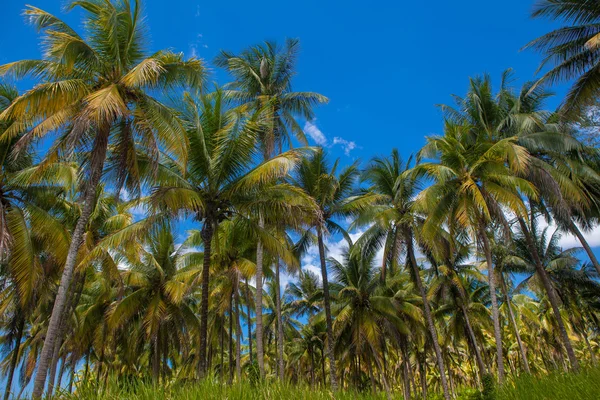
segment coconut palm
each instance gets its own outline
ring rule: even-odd
[[[139,1],[73,1],[68,8],[80,7],[84,12],[86,35],[82,36],[58,18],[38,8],[28,7],[25,12],[30,22],[38,29],[44,32],[44,54],[42,60],[22,60],[0,66],[0,73],[19,77],[30,75],[42,81],[19,97],[0,115],[0,119],[14,121],[4,135],[12,136],[27,128],[27,132],[16,144],[15,153],[23,151],[35,140],[57,130],[62,131],[46,158],[53,161],[59,154],[77,149],[88,153],[84,172],[87,176],[87,184],[82,195],[84,206],[78,223],[73,233],[69,252],[36,375],[33,398],[41,398],[48,366],[65,306],[77,254],[94,202],[97,187],[102,175],[109,143],[119,144],[116,151],[127,152],[137,139],[155,152],[161,142],[168,151],[185,158],[187,142],[183,139],[181,126],[170,110],[149,94],[150,90],[163,90],[182,85],[201,87],[204,75],[204,65],[198,60],[184,61],[183,55],[167,51],[159,51],[148,57],[145,52],[143,19]],[[120,157],[124,162],[121,182],[132,168],[130,157]]]
[[[326,97],[314,92],[293,92],[292,87],[292,79],[295,75],[296,61],[299,45],[299,40],[291,39],[286,41],[285,46],[280,49],[275,42],[269,42],[246,49],[237,55],[223,50],[216,60],[216,64],[227,69],[234,79],[225,92],[227,98],[235,102],[251,106],[256,112],[260,112],[263,123],[258,144],[261,149],[264,160],[269,159],[276,151],[281,152],[285,144],[292,145],[292,136],[304,145],[308,144],[303,131],[295,118],[299,116],[307,120],[314,119],[313,107],[328,101]],[[264,368],[262,334],[262,298],[263,244],[258,240],[256,263],[257,261],[256,277],[257,287],[255,303],[256,307],[257,355],[260,373],[264,376]],[[258,224],[263,228],[265,215],[258,213]]]
[[[391,395],[389,386],[383,370],[381,342],[380,337],[387,334],[396,336],[410,332],[409,328],[405,321],[405,317],[417,321],[421,319],[421,314],[419,308],[409,302],[403,302],[396,298],[394,291],[379,287],[378,271],[374,264],[373,257],[355,257],[350,248],[343,256],[342,262],[331,258],[328,261],[334,274],[334,280],[332,288],[336,295],[336,317],[334,327],[338,340],[337,346],[342,347],[351,354],[354,354],[365,362],[372,382],[374,383],[372,363],[381,375],[384,387],[389,399]]]
[[[201,375],[206,373],[209,279],[210,275],[213,238],[222,221],[235,216],[244,217],[249,231],[260,237],[274,254],[283,252],[283,248],[271,234],[252,222],[245,213],[260,207],[292,214],[295,207],[301,207],[304,196],[289,185],[271,185],[275,180],[286,176],[298,162],[302,153],[298,151],[288,151],[252,167],[258,138],[256,121],[238,109],[226,107],[223,101],[223,92],[218,88],[213,94],[203,96],[198,102],[188,95],[184,99],[181,116],[191,148],[187,160],[168,159],[164,164],[173,171],[185,171],[185,174],[165,174],[163,182],[153,190],[150,201],[153,208],[171,215],[183,214],[202,224],[200,236],[204,249],[204,260],[201,281],[201,291],[199,369]]]
[[[407,263],[410,267],[411,273],[422,299],[425,317],[439,368],[442,386],[445,398],[450,398],[445,372],[446,370],[438,340],[438,334],[431,313],[431,308],[427,296],[427,291],[423,284],[416,259],[414,246],[415,238],[414,232],[419,229],[418,224],[420,217],[414,212],[413,201],[419,188],[419,183],[416,178],[407,172],[411,167],[411,158],[405,164],[401,159],[398,152],[395,148],[389,158],[374,158],[363,174],[363,180],[372,184],[368,191],[380,196],[376,205],[365,209],[353,225],[371,225],[357,243],[357,248],[362,248],[362,253],[368,252],[372,253],[382,246],[384,250],[381,274],[381,282],[385,285],[387,266],[391,269],[390,273],[394,275],[394,269],[399,256],[400,245],[405,245],[407,256]]]
[[[532,14],[532,18],[546,18],[560,22],[563,26],[548,33],[528,43],[525,47],[533,49],[544,56],[538,71],[549,65],[551,69],[544,73],[537,84],[556,84],[575,80],[562,103],[562,110],[567,116],[576,117],[577,112],[585,111],[585,106],[594,105],[600,89],[600,29],[598,25],[600,18],[600,6],[593,1],[583,0],[537,0]]]
[[[507,138],[492,142],[489,138],[496,133],[493,126],[481,125],[477,121],[496,122],[488,118],[473,119],[470,124],[468,118],[462,118],[463,123],[459,125],[447,120],[444,137],[429,137],[425,146],[421,151],[421,157],[436,159],[432,162],[425,162],[415,167],[415,173],[431,179],[435,182],[419,194],[416,201],[419,210],[428,214],[423,226],[422,235],[426,241],[434,238],[440,226],[448,224],[452,236],[459,230],[467,229],[478,242],[482,249],[487,264],[497,356],[498,378],[502,382],[504,378],[504,364],[499,314],[496,293],[496,286],[491,249],[487,229],[490,222],[499,221],[503,227],[507,226],[503,208],[509,209],[517,215],[527,217],[527,210],[523,202],[521,194],[535,198],[537,194],[532,184],[515,174],[527,168],[530,156],[527,151],[516,143],[516,138]],[[459,104],[464,104],[466,114],[475,110],[487,110],[489,97],[476,95],[479,89],[489,90],[486,86],[478,86],[476,81],[472,81],[473,90],[465,101],[459,100]]]
[[[331,167],[327,161],[325,152],[320,148],[311,157],[303,159],[296,174],[292,180],[293,184],[313,198],[317,206],[317,212],[313,214],[310,228],[316,230],[319,253],[323,294],[323,303],[325,311],[327,328],[327,355],[329,359],[331,384],[333,389],[337,389],[337,379],[334,346],[335,340],[333,334],[333,327],[325,251],[324,235],[328,233],[338,233],[345,234],[347,241],[351,241],[344,229],[333,220],[337,218],[341,218],[354,214],[372,201],[371,196],[352,197],[355,182],[359,174],[356,163],[337,172],[339,159]],[[313,234],[308,230],[304,233],[301,243],[311,243],[308,238]]]

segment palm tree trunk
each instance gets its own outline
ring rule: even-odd
[[[220,369],[219,373],[220,377],[220,381],[221,385],[223,382],[224,370],[224,320],[224,315],[223,317],[222,324],[223,326],[220,327],[220,335],[219,333],[220,341]]]
[[[584,331],[582,335],[583,336],[587,347],[591,357],[592,365],[595,367],[597,367],[598,363],[597,364],[597,359],[591,346],[589,340],[585,331]]]
[[[419,374],[421,386],[422,394],[422,399],[425,400],[427,399],[427,387],[426,366],[426,357],[424,357],[420,360],[419,361],[420,355],[418,355],[417,358]]]
[[[311,388],[314,388],[315,386],[315,381],[314,362],[314,352],[312,349],[312,345],[308,350],[310,357],[310,368],[311,384]]]
[[[325,353],[324,348],[322,345],[320,349],[321,351],[321,359],[322,379],[322,383],[324,389],[326,386],[326,381],[325,362]]]
[[[72,366],[70,370],[70,377],[68,387],[68,393],[71,394],[72,392],[73,385],[75,374],[76,363],[75,360],[72,360],[73,365]]]
[[[8,400],[10,393],[15,370],[18,362],[20,348],[25,322],[24,316],[21,316],[19,322],[18,321],[17,333],[15,337],[15,342],[9,372],[6,383],[5,393],[4,396],[4,400]]]
[[[406,343],[406,337],[401,339],[402,366],[403,372],[402,370],[403,385],[404,399],[411,399],[411,392],[409,374],[408,355],[408,351]],[[441,374],[444,375],[443,371]]]
[[[208,320],[209,283],[210,275],[211,258],[212,240],[214,232],[213,222],[211,218],[205,218],[201,233],[204,248],[203,265],[201,276],[201,294],[200,317],[200,338],[199,361],[199,370],[201,379],[205,377],[207,373],[207,362]]]
[[[525,371],[529,374],[530,370],[529,364],[527,359],[524,345],[521,338],[520,334],[512,308],[511,301],[506,284],[503,273],[500,274],[501,283],[501,287],[504,294],[510,320],[513,327],[519,348],[519,350]]]
[[[62,384],[62,380],[64,373],[64,372],[66,368],[67,358],[66,356],[62,358],[61,366],[57,379],[58,379],[55,385],[56,390],[60,389]]]
[[[544,267],[542,264],[539,254],[529,230],[524,220],[520,216],[518,219],[523,234],[527,242],[530,251],[535,263],[536,271],[541,279],[545,289],[559,327],[559,332],[573,370],[578,372],[579,368],[579,364],[574,351],[563,321],[558,304],[558,299],[555,291]]]
[[[248,280],[249,279],[245,278],[245,293],[246,297],[247,319],[248,338],[249,348],[249,358],[250,364],[253,364],[253,348],[252,331],[251,314],[250,299],[251,299],[249,287]]]
[[[284,380],[284,342],[283,325],[281,307],[280,279],[280,261],[277,257],[275,268],[276,269],[275,274],[276,285],[275,285],[277,324],[277,333],[278,341],[277,339],[278,351],[278,359],[279,377],[282,383]]]
[[[233,329],[233,291],[230,298],[229,319],[229,375],[229,384],[233,384],[234,370],[234,366],[233,343],[233,338],[234,334]]]
[[[255,304],[256,326],[256,345],[258,365],[259,367],[260,379],[264,378],[265,373],[264,362],[263,335],[262,306],[263,307],[262,303],[263,291],[262,287],[263,285],[262,278],[263,280],[263,244],[259,238],[257,245],[256,260],[256,285]],[[264,221],[262,215],[259,218],[259,227],[264,229]]]
[[[241,349],[242,333],[240,321],[240,307],[239,284],[239,278],[236,282],[235,295],[236,310],[235,314],[236,318],[236,376],[238,383],[241,383]]]
[[[38,363],[32,395],[32,399],[40,399],[44,390],[48,368],[57,337],[60,324],[67,300],[67,295],[74,271],[79,248],[83,240],[83,236],[90,217],[95,205],[96,191],[102,175],[107,150],[110,126],[99,130],[95,138],[90,168],[90,177],[85,191],[83,208],[74,230],[54,305],[41,354]]]
[[[413,278],[423,301],[423,307],[428,328],[432,341],[440,373],[441,383],[445,399],[449,400],[450,396],[445,371],[444,363],[441,350],[438,339],[437,330],[435,326],[431,312],[430,304],[423,284],[420,275],[414,251],[412,232],[408,227],[405,232],[405,239],[409,261],[411,266]]]
[[[504,381],[504,375],[505,375],[501,332],[499,311],[496,294],[496,284],[490,245],[485,228],[484,220],[481,219],[479,229],[479,238],[483,246],[488,270],[488,282],[492,307],[492,315],[494,330],[495,343],[497,356],[498,380],[501,385]]]
[[[335,391],[338,389],[337,381],[336,364],[334,352],[334,342],[331,311],[330,298],[326,263],[325,258],[325,251],[322,230],[320,224],[317,228],[319,253],[320,259],[322,277],[323,289],[324,305],[326,317],[327,343],[327,351],[330,364],[330,378],[332,390]]]
[[[484,376],[487,372],[481,353],[478,342],[471,324],[469,315],[463,300],[462,298],[460,301],[460,307],[463,314],[463,318],[465,319],[465,323],[469,337],[469,341],[472,345],[479,371],[481,376]]]
[[[600,264],[597,258],[593,252],[587,241],[580,230],[571,218],[570,220],[570,229],[577,237],[579,241],[580,241],[597,272],[600,274]]]

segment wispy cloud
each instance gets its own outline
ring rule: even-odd
[[[306,121],[304,127],[304,131],[308,136],[312,138],[315,143],[324,147],[327,143],[327,139],[323,132],[317,127],[316,123],[316,119],[310,121]]]
[[[342,146],[344,150],[345,156],[349,156],[351,151],[358,147],[354,141],[349,141],[339,137],[334,137],[333,142],[334,146],[338,144]]]
[[[337,136],[335,136],[332,143],[330,145],[326,135],[322,131],[316,124],[316,118],[311,121],[306,121],[304,128],[304,132],[318,145],[325,147],[333,147],[337,145],[342,147],[346,156],[349,156],[351,151],[359,147],[357,146],[356,142],[347,140]]]
[[[195,44],[190,44],[189,49],[190,49],[189,52],[190,58],[197,58],[197,45]]]

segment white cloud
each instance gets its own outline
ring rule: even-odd
[[[197,46],[196,44],[192,44],[189,46],[190,50],[190,58],[197,58]]]
[[[569,233],[561,232],[561,236],[559,240],[559,244],[563,249],[567,249],[575,247],[582,247],[581,243],[577,237]],[[580,227],[580,230],[583,234],[584,237],[590,246],[591,247],[600,247],[600,226],[595,226],[591,231],[585,232]],[[539,225],[541,229],[543,229],[549,226],[550,227],[549,232],[551,235],[556,229],[556,225],[553,223],[548,225],[544,220],[540,219]]]
[[[323,132],[319,129],[315,123],[316,119],[311,120],[313,121],[306,121],[304,128],[304,132],[311,137],[316,144],[323,146],[327,144],[327,139]]]
[[[349,141],[339,137],[334,137],[333,142],[334,145],[338,144],[342,146],[347,157],[348,156],[349,156],[351,151],[358,147],[354,141]]]

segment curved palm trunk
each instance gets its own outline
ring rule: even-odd
[[[8,400],[11,392],[11,388],[15,370],[17,365],[21,342],[25,323],[25,319],[21,316],[17,329],[17,333],[15,337],[15,343],[9,371],[6,383],[5,393],[4,396],[4,400]]]
[[[511,300],[506,285],[503,274],[500,275],[501,282],[501,286],[505,299],[509,315],[510,320],[513,327],[519,348],[519,350],[525,371],[529,374],[530,370],[529,364],[527,359],[524,345],[520,335],[519,331],[514,314],[512,309]]]
[[[504,377],[505,373],[504,366],[502,342],[499,311],[496,294],[496,285],[491,252],[489,242],[483,221],[481,220],[479,230],[479,238],[483,246],[488,270],[488,282],[492,307],[492,317],[493,321],[497,360],[498,374],[498,381],[502,384],[504,381]]]
[[[256,345],[258,365],[259,367],[260,379],[264,378],[265,373],[264,364],[263,332],[262,310],[263,281],[263,259],[264,253],[263,244],[259,238],[257,245],[256,262],[256,286],[255,303],[256,325]],[[259,218],[259,227],[264,229],[264,221],[261,215]]]
[[[597,258],[593,252],[587,241],[580,230],[574,222],[570,219],[570,225],[571,223],[570,229],[576,236],[581,243],[584,248],[597,272],[600,274],[600,264]]]
[[[319,253],[323,285],[324,305],[326,315],[327,337],[327,351],[330,364],[330,377],[332,390],[335,391],[338,389],[337,381],[336,366],[334,351],[334,342],[331,311],[327,271],[325,256],[325,252],[321,225],[317,227]]]
[[[450,394],[448,388],[448,384],[445,373],[445,368],[441,350],[438,339],[437,332],[431,312],[430,304],[423,284],[420,277],[419,270],[414,252],[412,232],[410,229],[406,229],[405,234],[405,240],[413,277],[423,302],[423,307],[428,328],[432,341],[440,374],[442,389],[446,400],[450,400]]]
[[[280,263],[278,258],[276,261],[275,281],[276,279],[276,303],[277,329],[278,365],[279,377],[282,382],[284,381],[284,342],[283,325],[281,309],[280,279]]]
[[[206,356],[207,352],[208,316],[209,283],[209,279],[211,260],[212,239],[214,232],[213,221],[209,218],[206,218],[201,233],[204,249],[204,253],[203,266],[201,276],[201,295],[200,318],[200,338],[199,361],[199,370],[201,378],[205,377],[207,372],[207,360]]]
[[[558,298],[546,271],[542,264],[539,254],[529,230],[524,220],[519,217],[519,223],[526,240],[535,264],[536,270],[541,279],[545,289],[559,327],[559,332],[573,370],[578,372],[579,368],[579,364],[564,324],[558,304]]]
[[[54,304],[42,351],[40,356],[34,381],[34,388],[32,394],[32,399],[40,399],[43,393],[49,365],[57,338],[60,324],[67,300],[67,295],[74,271],[78,251],[83,239],[84,233],[95,204],[96,190],[100,181],[106,156],[110,126],[102,129],[97,133],[94,144],[90,169],[90,177],[85,191],[83,208],[73,233],[58,291]]]

